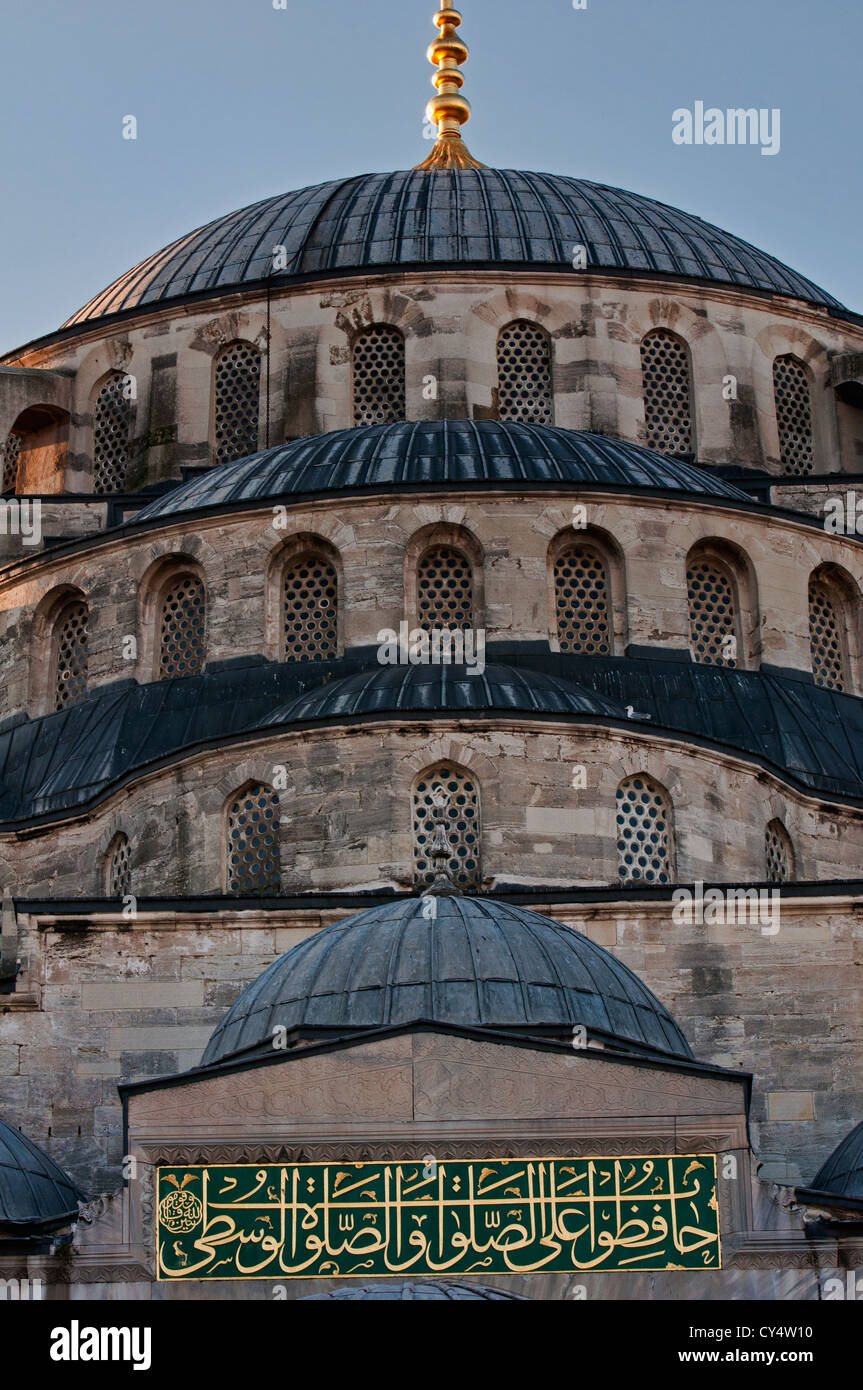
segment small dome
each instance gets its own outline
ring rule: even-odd
[[[0,1232],[7,1234],[30,1234],[64,1225],[77,1217],[80,1194],[70,1177],[38,1146],[15,1129],[0,1120]]]
[[[354,176],[272,197],[212,221],[155,253],[114,282],[68,320],[64,328],[86,324],[107,316],[246,285],[312,280],[344,273],[402,268],[523,268],[572,273],[573,246],[585,246],[589,267],[657,279],[679,278],[771,292],[841,309],[839,301],[771,256],[691,214],[634,193],[572,177],[511,170],[480,169],[433,173],[417,170]],[[286,269],[273,275],[273,247],[285,247]]]
[[[570,1037],[575,1024],[633,1050],[692,1059],[692,1052],[680,1028],[660,1002],[625,965],[587,937],[540,914],[496,901],[464,897],[437,897],[435,919],[426,919],[424,899],[413,898],[367,909],[318,932],[276,960],[255,982],[245,989],[212,1034],[202,1060],[204,1066],[256,1052],[272,1056],[273,1028],[317,1030],[339,1036],[382,1027],[427,1022]]]
[[[752,506],[748,495],[710,472],[638,445],[589,432],[511,422],[448,420],[407,422],[355,427],[297,440],[212,469],[145,506],[132,520],[134,525],[184,513],[277,501],[282,498],[369,490],[494,485],[595,486],[602,490],[627,492],[651,490],[734,500]]]
[[[517,1301],[530,1301],[522,1295],[486,1286],[449,1281],[428,1280],[416,1282],[374,1284],[354,1286],[306,1296],[298,1301],[360,1300],[377,1301],[496,1301],[500,1300]]]
[[[835,1194],[836,1196],[863,1200],[863,1122],[861,1122],[843,1139],[828,1158],[813,1180],[811,1186],[811,1191]]]

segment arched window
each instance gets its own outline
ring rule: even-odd
[[[279,893],[281,886],[281,863],[279,841],[279,798],[272,786],[253,782],[239,792],[229,802],[227,821],[227,885],[229,893],[241,895],[273,895]]]
[[[847,674],[844,632],[844,613],[841,599],[830,584],[818,578],[811,578],[808,585],[811,667],[815,685],[844,692],[847,686]]]
[[[119,831],[109,846],[105,861],[105,886],[108,897],[124,897],[131,893],[132,878],[131,873],[131,844],[125,833]]]
[[[814,470],[814,450],[809,379],[803,364],[791,354],[775,358],[773,365],[774,397],[779,436],[781,465],[788,471],[810,473]]]
[[[417,570],[417,605],[419,626],[426,631],[445,629],[455,631],[472,629],[474,625],[473,587],[471,562],[464,553],[452,546],[441,544],[430,547],[420,558]]]
[[[671,803],[666,793],[650,778],[642,773],[624,779],[617,788],[616,803],[618,866],[619,879],[628,882],[669,883],[672,874],[671,855]]]
[[[204,668],[206,644],[206,591],[203,583],[195,574],[185,573],[176,577],[167,589],[161,603],[160,620],[159,679],[196,675]]]
[[[553,407],[550,346],[548,337],[542,328],[531,322],[522,321],[512,323],[503,329],[498,337],[497,352],[499,390],[499,419],[537,424],[551,424]]]
[[[557,554],[554,565],[554,586],[557,634],[560,651],[591,654],[610,654],[612,650],[612,625],[609,576],[603,556],[596,547],[579,541],[568,545]]]
[[[4,453],[2,473],[2,494],[15,493],[17,483],[18,463],[21,444],[21,435],[11,431],[7,438]]]
[[[103,384],[96,395],[93,414],[93,473],[95,494],[105,494],[125,490],[130,454],[130,435],[132,420],[132,400],[131,378],[123,373],[113,373]]]
[[[338,581],[335,566],[322,556],[310,551],[291,560],[285,567],[283,581],[284,659],[291,661],[324,661],[338,654]]]
[[[403,334],[392,326],[380,324],[368,328],[355,340],[352,351],[353,415],[355,425],[387,423],[404,420],[406,416],[405,347]]]
[[[641,356],[647,444],[653,449],[674,455],[692,453],[694,448],[691,396],[691,369],[688,347],[677,336],[665,329],[658,329],[646,335],[641,344]]]
[[[766,825],[765,836],[766,880],[770,883],[779,884],[793,880],[795,873],[795,857],[791,839],[781,820],[773,819]]]
[[[78,703],[85,699],[87,690],[88,648],[88,624],[89,616],[87,604],[80,600],[74,600],[63,607],[56,620],[53,632],[55,709],[59,710]]]
[[[235,341],[222,349],[216,359],[214,377],[214,446],[216,462],[222,464],[255,453],[258,449],[260,382],[260,353],[255,344],[245,341]]]
[[[434,880],[437,870],[430,853],[436,827],[436,798],[442,802],[444,824],[452,853],[447,866],[454,883],[461,888],[479,888],[481,880],[481,830],[479,788],[475,777],[449,762],[422,772],[415,782],[413,792],[414,882],[419,886],[427,886]]]
[[[735,580],[726,567],[709,556],[696,554],[690,557],[687,567],[687,579],[691,656],[696,663],[722,666],[734,668],[738,666],[739,622]]]

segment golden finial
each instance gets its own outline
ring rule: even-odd
[[[461,126],[469,119],[471,111],[469,102],[459,93],[465,79],[459,67],[467,60],[469,53],[467,46],[457,35],[456,31],[463,18],[448,0],[442,0],[441,7],[434,17],[434,22],[440,32],[439,37],[427,49],[428,60],[438,68],[431,81],[438,94],[430,100],[426,109],[427,119],[438,126],[438,137],[430,156],[415,168],[422,170],[448,170],[486,167],[471,157],[461,137]]]

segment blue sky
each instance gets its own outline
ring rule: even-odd
[[[425,49],[433,34],[431,0],[318,0],[277,10],[266,0],[0,0],[3,76],[0,97],[3,209],[0,219],[0,352],[55,329],[69,314],[137,261],[201,223],[272,194],[344,175],[409,167],[427,155],[422,112],[431,90]],[[460,0],[470,52],[465,89],[475,112],[465,134],[472,152],[486,164],[572,174],[641,192],[699,215],[761,246],[863,312],[863,258],[860,253],[859,59],[863,29],[861,0],[591,0],[578,12],[568,0]],[[771,159],[753,147],[683,147],[672,142],[672,112],[701,100],[708,106],[781,108],[781,151]],[[132,113],[138,120],[138,140],[122,139],[122,120]]]

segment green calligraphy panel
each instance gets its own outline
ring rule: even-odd
[[[162,1167],[157,1170],[157,1276],[160,1280],[319,1277],[390,1277],[421,1274],[447,1275],[693,1269],[717,1269],[721,1265],[715,1155],[613,1158],[496,1159],[465,1161]]]

